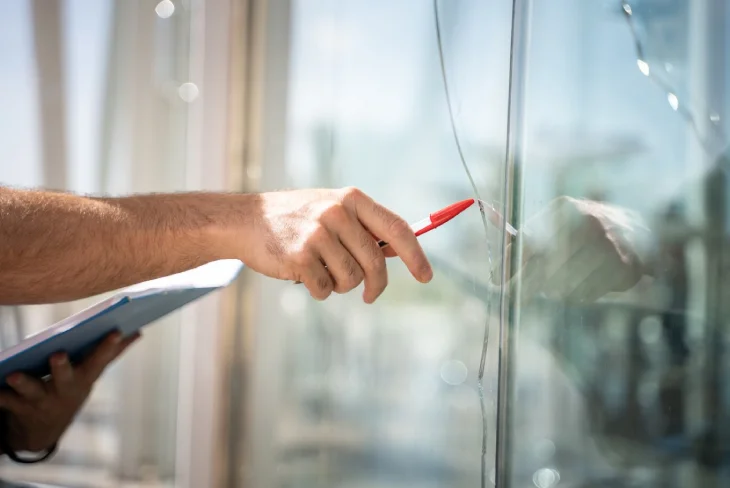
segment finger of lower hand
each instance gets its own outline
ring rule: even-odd
[[[53,387],[61,394],[68,393],[74,389],[74,371],[69,361],[68,356],[64,353],[60,353],[51,357],[50,364],[51,373],[53,380]]]
[[[413,276],[418,280],[425,283],[431,280],[433,274],[430,264],[413,231],[404,220],[392,212],[363,194],[358,194],[353,197],[355,213],[360,222],[371,232],[387,242],[406,265]]]
[[[101,375],[110,362],[114,360],[118,354],[118,352],[123,345],[124,339],[119,331],[112,333],[102,341],[102,342],[86,360],[77,368],[77,372],[82,379],[89,385],[93,384]]]
[[[358,286],[362,281],[364,277],[364,272],[356,259],[337,237],[334,237],[321,244],[319,251],[333,280],[333,290],[337,293],[346,293]]]
[[[8,385],[22,398],[28,401],[37,402],[45,398],[46,394],[47,394],[45,386],[41,381],[24,374],[18,373],[12,373],[7,379]]]
[[[138,332],[124,339],[121,344],[117,347],[117,350],[114,355],[111,361],[115,360],[124,353],[124,352],[141,338],[141,333]]]

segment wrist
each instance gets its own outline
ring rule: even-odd
[[[246,251],[251,239],[255,232],[256,224],[261,219],[262,199],[260,194],[215,194],[212,202],[204,209],[209,219],[209,224],[202,229],[201,247],[203,253],[212,260],[225,259],[238,259],[245,262]]]
[[[29,443],[16,442],[18,437],[17,432],[14,428],[10,412],[4,410],[0,410],[0,454],[7,456],[14,462],[22,464],[32,464],[41,462],[46,460],[53,456],[57,449],[57,440],[46,446],[49,443],[44,443],[44,447],[28,445],[26,448],[24,445]],[[32,454],[29,456],[23,455],[19,455],[18,452],[27,452]]]

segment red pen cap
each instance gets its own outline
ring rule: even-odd
[[[452,219],[475,203],[474,198],[468,199],[455,203],[429,215],[430,223],[416,230],[415,234],[417,237],[436,228]]]
[[[471,198],[453,204],[429,215],[429,217],[435,228],[447,222],[474,204],[475,200]]]

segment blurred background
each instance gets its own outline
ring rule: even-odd
[[[510,264],[503,232],[473,209],[421,240],[436,269],[432,284],[416,284],[398,261],[389,262],[390,287],[374,306],[363,305],[358,291],[315,303],[302,288],[245,273],[235,286],[166,318],[106,374],[51,461],[34,467],[0,464],[0,476],[14,481],[72,487],[476,487],[726,487],[730,473],[730,402],[724,272],[728,225],[726,187],[730,10],[723,0],[482,1],[252,0],[12,0],[0,2],[0,184],[109,195],[186,190],[264,191],[284,188],[357,186],[410,221],[475,193],[501,210],[517,228],[561,195],[597,200],[638,212],[652,232],[641,253],[650,275],[630,290],[584,306],[545,296],[527,304],[501,284],[503,268]],[[0,309],[2,348],[89,304],[85,302]]]

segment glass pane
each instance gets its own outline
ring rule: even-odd
[[[486,331],[496,339],[499,329],[499,288],[490,282],[490,274],[500,275],[502,236],[490,217],[487,229],[476,205],[441,229],[423,236],[421,240],[436,269],[430,285],[418,285],[398,260],[388,261],[389,287],[375,305],[364,305],[357,291],[319,303],[310,299],[305,288],[286,283],[272,284],[264,296],[267,321],[261,320],[258,334],[280,334],[264,353],[266,386],[249,394],[260,403],[262,395],[272,394],[273,401],[253,415],[269,415],[272,442],[264,433],[249,440],[262,463],[254,463],[252,485],[278,487],[479,486],[483,472],[486,483],[493,474],[497,344],[490,342],[482,381],[479,377]],[[475,196],[457,150],[444,85],[434,7],[438,8],[441,46],[456,134],[479,195],[499,210],[503,198],[511,2],[333,1],[293,1],[289,83],[286,179],[276,184],[288,187],[357,186],[413,223],[455,201]],[[484,389],[484,413],[480,405],[480,382]]]
[[[519,2],[515,28],[518,35],[514,81],[515,172],[520,174],[514,216],[520,231],[510,248],[508,349],[504,351],[506,407],[500,410],[500,425],[507,426],[500,447],[500,486],[519,487],[588,486],[696,487],[728,486],[728,340],[725,281],[727,234],[727,75],[729,64],[727,30],[730,14],[725,1],[684,2],[560,0],[556,2]]]

